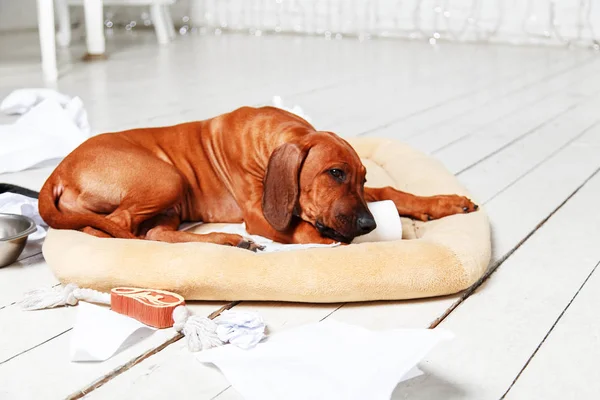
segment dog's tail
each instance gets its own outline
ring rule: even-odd
[[[58,187],[49,179],[42,188],[39,194],[38,203],[39,213],[42,218],[51,228],[58,229],[63,229],[80,230],[88,226],[102,231],[116,238],[136,238],[135,235],[103,216],[92,213],[91,214],[63,212],[58,209],[57,204],[60,198],[62,190],[54,190]]]

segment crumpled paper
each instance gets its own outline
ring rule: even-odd
[[[63,94],[52,89],[44,88],[28,88],[24,89],[19,89],[12,91],[0,104],[0,111],[8,115],[23,115],[30,111],[45,100],[50,100],[55,103],[59,104],[70,118],[77,126],[82,133],[89,136],[91,131],[88,119],[87,112],[84,107],[82,99],[77,96],[73,97]]]
[[[83,142],[90,137],[90,128],[86,111],[80,98],[76,97],[72,98],[49,89],[20,89],[11,93],[0,105],[0,111],[13,115],[21,115],[14,124],[0,125],[0,173],[15,172],[34,167],[45,161],[63,158]]]
[[[225,310],[214,320],[217,325],[216,331],[217,335],[222,342],[231,344],[243,349],[249,349],[255,347],[265,336],[265,324],[262,318],[256,313],[239,311]]]

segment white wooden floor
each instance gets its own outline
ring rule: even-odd
[[[490,215],[493,228],[493,275],[474,291],[447,297],[416,301],[318,305],[244,302],[235,308],[259,311],[273,332],[332,317],[374,329],[441,326],[456,333],[456,339],[435,349],[420,366],[426,374],[397,386],[393,399],[592,399],[600,397],[600,375],[596,364],[600,356],[600,271],[594,272],[600,260],[600,215],[597,211],[600,197],[600,56],[581,50],[445,45],[435,48],[423,43],[332,41],[314,38],[222,36],[218,37],[182,37],[167,47],[158,48],[151,33],[137,32],[135,36],[120,36],[109,41],[110,61],[91,64],[77,62],[84,50],[80,43],[61,55],[63,70],[57,89],[85,100],[94,132],[173,123],[210,117],[240,106],[270,103],[272,95],[282,95],[286,104],[302,106],[318,128],[336,131],[343,136],[367,135],[399,138],[437,157],[460,178]],[[75,364],[68,361],[68,345],[76,308],[26,313],[15,305],[25,291],[57,284],[35,247],[18,263],[0,270],[0,399],[58,399],[85,395],[91,399],[240,399],[217,370],[199,364],[180,341],[164,346],[174,333],[166,329],[103,363]],[[0,98],[15,88],[41,86],[36,35],[27,34],[16,37],[0,36]],[[1,176],[0,180],[39,189],[52,167]],[[223,304],[194,303],[195,312],[208,314]],[[12,119],[0,117],[0,124]]]

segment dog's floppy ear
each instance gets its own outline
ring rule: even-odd
[[[298,145],[287,143],[276,148],[271,155],[268,164],[263,184],[264,185],[263,192],[262,207],[264,216],[274,229],[280,231],[284,231],[290,226],[294,210],[299,198],[299,177],[302,164],[306,156],[306,151],[303,151]]]

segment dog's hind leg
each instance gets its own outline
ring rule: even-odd
[[[180,217],[172,211],[167,212],[156,216],[144,222],[140,228],[144,238],[148,240],[152,240],[172,243],[189,242],[199,242],[210,243],[233,246],[255,251],[263,248],[237,234],[221,233],[216,232],[203,234],[199,234],[177,230],[181,222]]]
[[[81,231],[90,235],[102,238],[112,238],[112,236],[102,231],[88,226],[88,227],[83,228]]]

